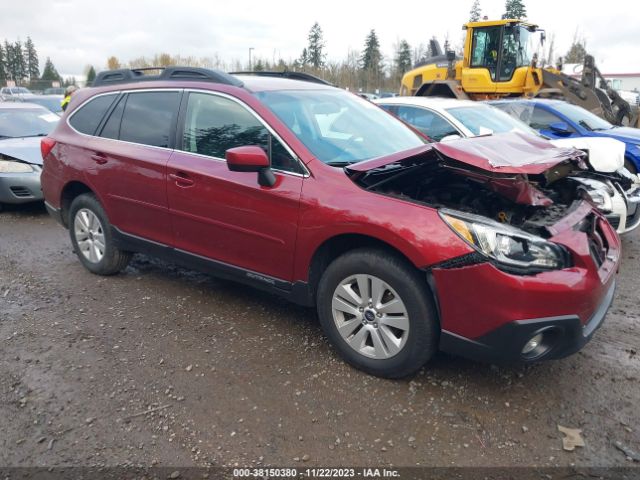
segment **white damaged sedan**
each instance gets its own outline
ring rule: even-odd
[[[435,141],[444,142],[455,139],[518,131],[540,137],[541,135],[527,125],[496,108],[484,103],[447,98],[425,97],[396,97],[376,100],[373,102],[398,117]],[[617,140],[609,138],[583,137],[552,140],[548,141],[559,147],[575,148],[585,152],[592,175],[581,179],[584,193],[594,202],[620,234],[629,232],[640,226],[640,178],[624,168],[625,144]]]

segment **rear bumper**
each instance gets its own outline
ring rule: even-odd
[[[58,223],[66,227],[65,223],[64,223],[62,218],[61,209],[52,206],[52,205],[45,201],[44,203],[47,211],[51,217],[55,219]]]
[[[15,204],[20,204],[43,200],[43,194],[41,189],[40,176],[40,171],[26,173],[6,173],[0,174],[0,203]]]
[[[600,327],[613,300],[615,292],[615,281],[612,281],[603,299],[589,320],[584,325],[577,315],[569,315],[510,322],[478,338],[470,339],[445,330],[441,332],[440,345],[441,350],[475,360],[493,363],[530,362],[562,358],[577,352],[590,341],[595,331]],[[527,357],[522,354],[523,346],[539,332],[546,336],[549,348],[538,356]]]

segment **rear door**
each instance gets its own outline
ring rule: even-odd
[[[166,168],[174,146],[177,117],[182,90],[152,90],[148,91],[131,92],[121,96],[113,107],[107,119],[100,128],[99,135],[92,140],[90,153],[94,163],[92,183],[97,186],[113,225],[124,232],[169,245],[172,239],[172,234],[168,210],[166,186]]]
[[[284,280],[290,280],[292,275],[300,198],[305,169],[291,151],[259,118],[254,112],[237,100],[227,95],[193,91],[184,96],[178,148],[169,161],[167,186],[169,207],[172,218],[176,248],[243,269]],[[255,145],[262,147],[270,157],[276,180],[274,187],[262,187],[257,183],[257,173],[232,172],[227,169],[224,152],[231,147]]]

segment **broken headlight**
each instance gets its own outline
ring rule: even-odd
[[[537,273],[543,271],[561,269],[568,266],[569,255],[563,247],[509,225],[496,222],[481,216],[442,209],[439,214],[445,222],[455,233],[476,250],[490,259],[499,267],[509,271],[515,271],[519,273]]]
[[[612,198],[615,194],[613,187],[607,183],[592,179],[577,177],[572,178],[580,184],[578,190],[583,198],[589,200],[601,211],[605,213],[611,213],[613,210],[613,205]]]
[[[28,164],[20,162],[10,161],[4,160],[0,160],[0,173],[29,173],[34,171],[32,167]]]

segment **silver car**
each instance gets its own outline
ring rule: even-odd
[[[0,103],[0,210],[3,204],[17,204],[38,201],[42,201],[43,197],[40,184],[40,176],[42,165],[40,146],[41,137],[48,135],[54,128],[59,118],[56,114],[38,105],[20,102]]]

